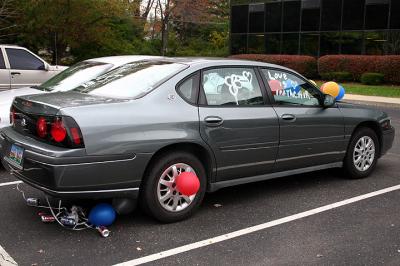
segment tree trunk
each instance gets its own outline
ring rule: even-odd
[[[162,24],[162,45],[161,52],[162,56],[166,56],[168,47],[168,32],[169,34],[168,23],[169,18],[170,17],[166,16],[163,21]]]

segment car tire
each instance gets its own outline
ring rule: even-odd
[[[172,152],[158,157],[155,161],[150,164],[142,184],[140,194],[140,205],[145,212],[161,222],[168,223],[175,222],[186,219],[194,213],[201,203],[205,195],[207,179],[205,170],[199,159],[195,156],[186,152]],[[200,180],[200,187],[197,193],[189,198],[182,195],[176,190],[173,179],[169,177],[174,176],[174,166],[178,170],[194,172]],[[163,181],[167,181],[168,185],[162,185]],[[178,206],[174,206],[175,202],[178,202]],[[168,200],[167,193],[170,195]],[[176,198],[180,198],[179,202]]]
[[[373,129],[364,127],[357,130],[353,135],[349,144],[345,159],[344,160],[344,169],[347,175],[345,176],[351,179],[358,179],[368,177],[372,172],[375,168],[379,157],[380,151],[380,145],[378,137]]]

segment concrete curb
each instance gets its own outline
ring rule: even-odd
[[[342,102],[347,102],[361,105],[365,105],[377,107],[395,108],[399,108],[400,110],[400,104],[393,103],[379,102],[368,101],[354,100],[345,100]]]
[[[394,103],[376,102],[367,101],[353,100],[344,100],[343,102],[353,103],[356,104],[372,106],[376,107],[380,107],[393,108],[400,109],[400,104]]]
[[[372,96],[353,94],[346,94],[343,100],[345,102],[349,102],[358,104],[374,106],[379,107],[383,107],[400,108],[400,98],[385,97],[379,96]]]

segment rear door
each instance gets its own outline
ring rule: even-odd
[[[17,88],[38,85],[49,79],[52,75],[51,71],[46,71],[46,63],[35,55],[27,50],[18,48],[5,48],[8,59],[10,67],[11,81],[11,88]]]
[[[329,108],[324,108],[320,105],[323,96],[322,92],[310,83],[294,73],[278,69],[262,69],[261,72],[266,81],[272,97],[274,108],[279,118],[280,128],[280,138],[279,151],[276,164],[274,171],[282,171],[319,165],[342,161],[344,155],[346,151],[346,146],[344,138],[344,120],[341,112],[336,105]]]
[[[199,115],[201,136],[213,150],[217,160],[217,181],[222,181],[268,173],[272,171],[278,150],[279,128],[277,116],[272,107],[268,104],[266,96],[256,72],[252,67],[243,66],[233,67],[229,66],[207,69],[203,71],[201,77]]]
[[[8,68],[6,66],[5,60],[3,54],[3,50],[4,49],[0,48],[0,91],[10,89],[10,72]]]

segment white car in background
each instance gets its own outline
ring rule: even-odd
[[[9,114],[10,116],[10,108],[14,98],[17,96],[37,94],[55,92],[59,92],[71,90],[80,85],[92,79],[117,67],[127,63],[159,57],[153,56],[110,56],[112,57],[107,57],[91,59],[80,62],[70,67],[42,84],[38,86],[27,87],[18,89],[14,89],[0,92],[0,128],[2,128],[10,125]]]
[[[24,47],[13,45],[0,45],[0,90],[5,90],[19,88],[28,86],[39,85],[67,68],[64,66],[54,66],[49,64],[44,60]]]

